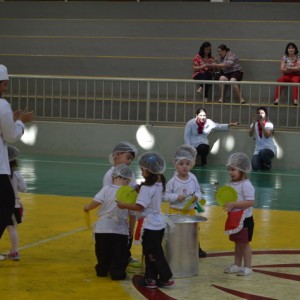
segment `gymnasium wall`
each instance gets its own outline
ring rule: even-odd
[[[76,123],[40,122],[33,123],[28,127],[37,126],[37,135],[35,143],[30,146],[18,141],[17,145],[23,153],[32,153],[70,156],[93,157],[106,158],[114,146],[117,142],[126,140],[138,146],[139,153],[146,151],[138,145],[136,135],[139,127],[131,125],[112,125],[98,124]],[[209,165],[221,165],[225,163],[229,153],[240,151],[244,152],[251,156],[254,149],[254,140],[249,137],[247,130],[234,128],[227,131],[216,131],[210,134],[209,138],[211,147],[215,144],[216,154],[210,154],[209,159]],[[273,164],[275,168],[284,169],[288,168],[295,169],[300,169],[300,163],[299,155],[300,151],[300,132],[275,131],[275,139],[278,145],[278,158],[273,160]],[[183,139],[184,127],[148,127],[150,135],[146,139],[146,146],[152,134],[155,142],[152,150],[160,152],[170,164],[172,155],[177,147],[183,143]]]

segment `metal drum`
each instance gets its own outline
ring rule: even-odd
[[[199,248],[198,227],[198,223],[201,222],[207,221],[206,217],[198,216],[193,216],[187,215],[176,214],[172,215],[167,215],[167,226],[166,228],[163,242],[164,254],[173,274],[173,278],[182,278],[195,276],[199,274]]]

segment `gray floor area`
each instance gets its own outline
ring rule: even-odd
[[[25,74],[97,76],[124,77],[190,79],[192,74],[192,60],[202,42],[207,40],[212,41],[214,56],[218,45],[224,43],[240,57],[246,80],[258,80],[275,81],[279,74],[279,62],[287,43],[291,41],[298,43],[298,29],[300,21],[300,6],[296,3],[218,3],[196,2],[156,2],[74,1],[70,2],[42,1],[14,1],[10,2],[0,2],[0,15],[1,37],[0,61],[9,67],[11,74]]]

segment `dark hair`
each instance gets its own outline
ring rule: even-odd
[[[204,42],[201,46],[198,53],[200,56],[201,57],[203,58],[205,55],[204,49],[212,46],[211,45],[209,42]],[[211,58],[211,50],[208,55],[209,58]]]
[[[153,185],[157,182],[158,178],[159,175],[163,186],[163,192],[165,192],[166,186],[166,179],[164,175],[162,174],[154,174],[148,171],[149,173],[150,174],[146,177],[144,182],[142,182],[140,186],[144,185],[147,186],[151,186]]]
[[[268,112],[266,108],[267,107],[261,106],[257,108],[257,112],[259,115],[259,111],[262,110],[265,112],[266,118],[268,121]]]
[[[230,51],[230,49],[224,44],[222,44],[217,47],[223,51],[226,50],[226,52]]]
[[[205,109],[203,108],[198,108],[196,112],[196,116],[197,115],[202,111],[206,114],[207,113]]]
[[[295,52],[296,56],[298,53],[298,49],[296,45],[297,44],[295,44],[291,42],[287,44],[285,51],[285,55],[289,56],[288,55],[288,49],[290,46],[294,48],[295,48]]]

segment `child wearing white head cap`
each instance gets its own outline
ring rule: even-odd
[[[125,209],[126,208],[135,211],[142,212],[144,219],[142,230],[142,244],[146,267],[145,272],[144,279],[141,284],[150,289],[154,289],[159,286],[169,288],[176,284],[172,278],[172,273],[164,255],[162,244],[166,223],[161,213],[161,206],[163,195],[165,188],[166,180],[163,174],[166,168],[165,159],[158,153],[150,151],[145,153],[139,158],[138,162],[145,180],[141,185],[137,200],[135,204],[128,204],[118,203],[118,207]]]
[[[108,186],[112,184],[112,174],[116,166],[123,164],[130,166],[132,161],[133,161],[137,154],[137,150],[136,146],[126,141],[121,141],[116,144],[113,148],[109,156],[109,162],[113,165],[105,174],[103,178],[103,187]],[[132,257],[130,249],[132,245],[133,239],[133,230],[135,227],[136,219],[134,214],[129,216],[130,228],[128,247],[128,258],[129,262],[137,262],[137,259]],[[134,173],[132,173],[132,177],[129,185],[135,189],[137,185]]]
[[[97,259],[97,264],[95,268],[97,276],[106,278],[109,273],[112,280],[122,280],[126,279],[126,269],[128,262],[128,238],[129,232],[128,217],[129,211],[117,208],[116,195],[117,191],[121,186],[128,185],[133,175],[133,172],[130,167],[125,164],[120,164],[115,167],[112,173],[112,184],[108,186],[104,186],[95,196],[93,200],[90,204],[84,206],[84,211],[87,212],[100,206],[98,213],[99,218],[94,227],[95,241],[95,252]]]
[[[235,250],[234,263],[223,271],[230,274],[235,273],[240,276],[246,276],[252,273],[251,265],[252,255],[252,251],[250,246],[250,242],[252,239],[254,224],[252,208],[255,200],[255,190],[247,175],[251,170],[251,164],[250,160],[246,154],[241,152],[237,152],[230,155],[226,164],[231,181],[229,185],[236,190],[238,196],[237,201],[224,204],[224,210],[228,212],[228,219],[234,215],[232,214],[237,214],[241,215],[239,222],[241,225],[236,229],[226,232],[230,234],[229,239],[235,243]],[[225,225],[225,230],[227,229]]]
[[[18,224],[22,223],[23,211],[23,206],[20,201],[19,192],[27,192],[27,186],[22,176],[17,170],[18,164],[17,159],[19,155],[19,150],[15,147],[8,145],[8,155],[11,171],[10,179],[14,190],[15,196],[15,206],[13,214],[9,223],[7,227],[7,231],[8,231],[11,243],[11,249],[7,257],[12,260],[16,261],[20,260],[20,256],[18,250],[19,238],[17,228]]]
[[[202,195],[199,183],[195,175],[190,172],[194,165],[197,153],[190,149],[191,146],[187,145],[181,145],[176,151],[173,157],[173,161],[176,171],[172,178],[168,182],[166,187],[166,191],[164,197],[164,201],[170,202],[169,214],[182,214],[195,215],[195,210],[196,202],[201,201]],[[199,257],[205,257],[207,256],[206,252],[199,247]],[[190,197],[193,197],[193,202],[189,205]],[[185,207],[188,205],[189,207]]]

